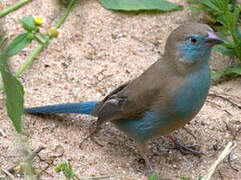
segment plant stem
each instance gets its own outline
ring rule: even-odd
[[[40,44],[44,44],[44,42],[35,35],[34,39]]]
[[[21,7],[27,3],[33,1],[31,0],[23,0],[10,7],[0,12],[0,18],[1,18],[13,11]]]
[[[38,54],[46,45],[48,42],[49,41],[44,41],[43,44],[41,44],[36,48],[32,54],[27,60],[22,67],[18,70],[14,76],[17,77],[19,77],[22,73],[27,67],[34,59]],[[4,86],[2,86],[4,85],[0,86],[0,91],[3,90],[4,90]]]
[[[75,0],[71,0],[67,7],[67,8],[64,14],[54,27],[57,29],[62,25],[60,24],[64,24],[63,23],[69,14],[70,11],[75,2]]]
[[[20,69],[16,72],[15,77],[19,77],[22,73],[27,67],[34,59],[39,53],[46,45],[48,42],[49,41],[44,41],[42,45],[41,43],[34,51],[24,64]]]
[[[36,48],[32,54],[27,60],[21,68],[16,72],[15,77],[19,77],[27,67],[34,59],[39,53],[48,43],[49,41],[50,43],[50,39],[48,38],[47,40],[44,36],[45,39],[42,44],[41,44]],[[53,27],[58,28],[62,25],[64,21],[67,17],[68,16],[70,11],[72,7],[75,2],[75,0],[71,0],[71,1],[68,6],[64,14],[58,22],[58,23]],[[0,91],[3,90],[4,90],[4,86],[2,86],[4,85],[0,86]],[[29,0],[24,0],[27,1],[31,1]]]

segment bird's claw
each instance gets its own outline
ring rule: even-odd
[[[174,140],[173,141],[175,145],[174,149],[179,150],[181,153],[186,155],[187,154],[192,154],[196,156],[200,156],[205,154],[201,152],[190,147],[187,147],[179,143],[177,139],[176,139]]]

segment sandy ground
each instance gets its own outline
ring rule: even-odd
[[[169,33],[177,26],[191,19],[186,0],[171,0],[185,6],[184,10],[167,13],[121,13],[105,10],[97,0],[81,0],[75,4],[69,16],[61,28],[60,36],[52,41],[20,77],[25,89],[25,107],[92,100],[100,100],[112,89],[125,82],[137,76],[145,69],[159,58],[163,52],[164,44]],[[41,160],[38,157],[34,163],[38,170],[45,169],[49,162],[50,166],[46,170],[41,172],[40,179],[64,179],[64,175],[55,173],[54,168],[59,162],[68,160],[71,164],[75,173],[79,176],[95,176],[121,174],[126,176],[111,178],[115,179],[145,179],[146,168],[132,140],[119,131],[111,124],[106,124],[98,134],[96,138],[104,147],[99,146],[89,139],[79,148],[79,142],[88,134],[90,125],[96,120],[92,117],[80,115],[63,115],[56,117],[49,116],[41,117],[26,115],[23,118],[30,134],[29,141],[31,149],[37,149],[40,145],[47,148],[40,153]],[[187,146],[194,146],[206,155],[199,157],[192,155],[184,155],[173,149],[173,145],[168,137],[160,137],[150,142],[148,154],[155,168],[162,178],[179,179],[183,176],[195,179],[204,174],[222,151],[228,142],[234,138],[238,146],[230,155],[230,164],[226,158],[212,179],[241,179],[241,134],[240,109],[223,99],[209,96],[201,112],[183,129],[173,132],[174,136]],[[55,24],[64,11],[64,6],[58,4],[56,0],[34,0],[33,2],[8,15],[4,19],[9,38],[12,39],[23,30],[18,20],[24,15],[41,15],[45,21],[40,31],[45,32]],[[10,168],[18,162],[18,151],[15,145],[15,131],[7,115],[4,103],[4,96],[1,92],[0,119],[0,127],[7,137],[0,136],[0,167],[6,169]],[[241,87],[240,78],[223,82],[211,87],[210,93],[226,97],[236,103],[241,105],[240,91]],[[10,60],[14,71],[20,68],[36,46],[35,42]],[[214,70],[227,67],[234,59],[224,58],[219,54],[214,52],[211,59],[211,68]],[[17,2],[17,0],[1,0],[0,7],[5,8]],[[191,132],[194,136],[186,132]]]

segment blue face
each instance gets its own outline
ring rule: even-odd
[[[182,55],[186,61],[190,63],[202,60],[208,60],[208,58],[204,58],[210,55],[211,50],[211,46],[208,46],[206,43],[206,36],[199,34],[192,34],[187,36],[185,42],[181,44],[180,43],[179,50],[180,50]]]

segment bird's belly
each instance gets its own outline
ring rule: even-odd
[[[126,119],[116,120],[112,122],[118,127],[117,128],[121,130],[134,139],[139,143],[146,142],[148,140],[161,135],[165,135],[183,126],[191,120],[199,111],[203,105],[207,96],[210,84],[209,71],[208,71],[201,80],[198,78],[192,77],[188,83],[183,86],[184,88],[181,87],[175,95],[172,104],[166,107],[156,108],[151,111],[146,112],[141,119]]]
[[[166,135],[175,130],[183,126],[187,123],[193,118],[196,113],[190,113],[188,117],[186,116],[182,116],[182,114],[178,113],[178,112],[171,115],[164,113],[160,113],[158,110],[150,112],[146,112],[144,116],[140,119],[135,120],[129,119],[125,119],[113,121],[117,128],[124,132],[138,142],[141,143],[148,141],[148,140],[158,136]]]

